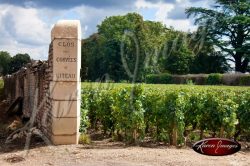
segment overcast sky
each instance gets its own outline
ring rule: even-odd
[[[56,22],[61,19],[77,19],[81,21],[82,31],[82,37],[85,38],[97,31],[96,27],[105,17],[115,15],[123,15],[129,12],[136,12],[142,15],[145,20],[162,21],[167,27],[172,26],[176,29],[184,31],[192,31],[196,29],[191,19],[187,19],[185,12],[185,8],[192,6],[201,7],[209,7],[214,0],[0,0],[0,51],[7,51],[14,55],[18,53],[27,53],[34,59],[47,59],[48,55],[48,46],[50,42],[50,33],[51,29]]]

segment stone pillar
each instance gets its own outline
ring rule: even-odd
[[[65,20],[57,22],[52,30],[51,37],[53,46],[52,55],[52,76],[53,74],[52,80],[50,83],[50,98],[52,101],[52,108],[51,112],[52,122],[52,134],[51,139],[54,144],[77,144],[78,142],[80,121],[80,97],[81,83],[80,79],[81,57],[81,33],[80,22],[76,20]]]

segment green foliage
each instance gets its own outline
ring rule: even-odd
[[[16,54],[15,56],[11,57],[9,53],[4,51],[0,51],[0,76],[2,75],[11,74],[17,71],[27,64],[27,63],[31,62],[30,56],[27,54]]]
[[[208,73],[206,74],[213,73],[226,73],[228,70],[229,72],[229,67],[230,67],[227,62],[226,59],[221,52],[215,52],[206,50],[205,52],[203,51],[204,49],[203,47],[202,50],[197,56],[196,55],[193,63],[191,66],[190,72],[193,73],[199,74],[200,73]],[[207,52],[212,52],[208,54]]]
[[[203,106],[199,112],[198,119],[198,124],[203,131],[204,129],[209,130],[213,132],[219,132],[222,126],[223,127],[229,137],[232,136],[235,131],[235,126],[237,123],[236,115],[236,111],[238,106],[233,100],[233,93],[217,90],[212,92],[210,91],[204,92],[207,94],[203,97],[202,106]]]
[[[192,7],[187,9],[186,12],[188,16],[192,15],[196,18],[195,23],[202,27],[206,27],[206,34],[208,39],[223,52],[225,57],[230,57],[229,59],[235,63],[235,71],[242,72],[244,73],[247,70],[250,58],[249,55],[249,39],[250,35],[249,31],[250,27],[250,11],[249,13],[250,7],[250,0],[235,0],[231,1],[227,0],[216,0],[216,5],[214,5],[214,8],[209,9],[198,7]]]
[[[17,72],[20,69],[26,64],[32,61],[31,60],[31,59],[29,55],[27,54],[17,54],[11,58],[10,65],[10,74],[13,73]]]
[[[186,34],[184,33],[172,30],[171,29],[171,33],[172,33],[166,41],[166,44],[163,52],[162,53],[162,58],[160,59],[161,65],[164,71],[167,71],[171,73],[172,74],[186,74],[190,72],[190,64],[192,64],[194,59],[194,56],[190,49],[188,48],[188,44],[189,43],[185,42],[186,38]]]
[[[3,89],[4,87],[4,83],[3,79],[0,79],[0,89]]]
[[[242,74],[221,74],[217,73],[209,74],[198,74],[178,75],[173,75],[166,73],[163,73],[159,74],[152,74],[146,75],[145,79],[145,83],[150,84],[176,84],[203,85],[227,85],[240,86],[244,85],[246,86],[250,85],[250,75]]]
[[[246,76],[240,77],[240,83],[238,84],[243,85],[248,85],[249,87],[250,83],[250,75],[248,75]]]
[[[209,74],[206,82],[208,82],[205,84],[210,85],[218,85],[222,84],[222,75],[218,73],[212,73],[214,74]]]
[[[159,22],[149,21],[145,21],[142,16],[136,13],[129,13],[125,15],[113,16],[105,18],[98,27],[98,32],[93,34],[89,38],[82,40],[82,67],[81,76],[83,80],[99,81],[104,82],[108,80],[113,80],[118,83],[122,80],[140,82],[144,81],[146,75],[160,73],[182,74],[195,73],[222,73],[228,71],[229,67],[223,53],[221,52],[216,52],[213,46],[213,42],[208,38],[203,36],[203,28],[199,28],[197,32],[189,33],[181,32],[167,27],[163,24]]]
[[[96,98],[96,104],[99,106],[96,109],[96,117],[100,122],[102,125],[102,129],[104,132],[105,135],[108,132],[113,132],[114,130],[114,118],[112,114],[112,105],[114,102],[114,97],[111,92],[107,91],[101,91]],[[111,97],[106,97],[109,96]]]
[[[4,94],[4,83],[3,79],[0,79],[0,100],[3,98]]]
[[[172,144],[181,144],[184,140],[184,134],[186,130],[194,131],[201,130],[212,134],[212,136],[232,138],[239,131],[243,134],[250,133],[249,123],[250,113],[250,97],[249,88],[213,86],[193,86],[187,85],[183,86],[167,85],[142,85],[116,84],[112,89],[96,88],[93,85],[91,89],[85,84],[85,88],[82,93],[83,101],[82,108],[88,110],[88,116],[90,121],[96,122],[100,125],[101,129],[104,133],[113,135],[114,138],[128,142],[135,142],[142,141],[145,136],[153,138],[157,141],[163,141]],[[197,132],[189,135],[193,140],[197,140]],[[200,137],[204,137],[201,133]]]
[[[249,136],[250,134],[250,120],[249,122],[250,114],[250,91],[249,91],[243,94],[242,95],[239,91],[236,97],[236,99],[239,105],[237,113],[237,117],[239,120],[239,126],[238,126],[240,131],[244,133],[245,132],[247,132]]]
[[[123,16],[114,16],[106,18],[98,27],[98,34],[94,34],[89,38],[83,41],[83,53],[82,51],[83,61],[84,69],[87,65],[86,77],[91,80],[94,81],[101,78],[108,73],[109,78],[117,82],[121,80],[132,80],[131,76],[127,73],[128,69],[133,75],[135,69],[136,61],[137,56],[139,56],[138,73],[136,78],[139,79],[142,77],[143,67],[143,62],[145,58],[145,53],[142,48],[146,48],[145,43],[145,27],[144,22],[142,16],[136,13],[129,13]],[[124,52],[124,60],[127,65],[127,69],[125,69],[124,62],[122,61],[121,54],[122,54],[121,50]],[[125,32],[129,32],[134,35],[130,36],[125,35],[124,36]],[[124,44],[123,51],[121,45]]]
[[[11,57],[9,53],[4,51],[0,51],[0,75],[5,75],[9,73],[9,67],[11,59]]]
[[[184,112],[186,103],[184,95],[185,95],[182,91],[176,92],[168,92],[167,90],[165,97],[163,108],[165,116],[161,118],[164,118],[169,122],[165,124],[166,126],[166,130],[170,130],[169,133],[170,134],[175,134],[174,131],[175,133],[174,129],[177,129],[178,139],[179,137],[180,142],[183,142],[183,134],[185,125],[184,122]],[[174,141],[178,141],[176,140],[171,140]],[[171,139],[175,139],[174,137]]]
[[[206,74],[213,73],[223,73],[227,72],[230,68],[230,66],[227,61],[226,57],[223,54],[223,52],[215,50],[214,44],[209,38],[207,35],[207,31],[206,27],[200,26],[195,32],[188,34],[189,48],[195,55],[193,62],[190,67],[190,73],[200,74],[201,73],[208,73]]]
[[[143,90],[141,86],[137,86],[129,88],[125,88],[120,91],[115,95],[114,102],[112,106],[113,111],[112,114],[113,118],[114,116],[115,126],[115,130],[124,137],[126,141],[131,142],[136,142],[140,139],[144,137],[144,131],[145,127],[144,122],[144,109],[142,105],[142,100],[143,96],[142,94]]]
[[[82,133],[81,133],[79,137],[79,144],[90,144],[91,143],[91,139],[89,135]]]
[[[155,83],[160,84],[171,84],[172,82],[172,75],[165,73],[161,73],[163,74],[151,74],[146,76],[145,79],[145,81],[146,83],[157,84]]]
[[[84,93],[82,94],[81,107],[81,115],[79,132],[82,133],[87,133],[87,130],[90,125],[89,117],[88,112],[89,114],[91,104],[89,100],[88,101],[89,95],[91,93]]]
[[[96,128],[95,127],[97,119],[96,113],[96,109],[98,105],[97,104],[97,98],[96,98],[98,91],[94,89],[88,88],[90,89],[84,89],[82,92],[81,110],[81,117],[82,117],[80,125],[80,132],[85,133],[87,132],[87,128],[90,127]]]
[[[187,79],[186,78],[185,83],[189,85],[194,85],[194,83],[192,79]]]

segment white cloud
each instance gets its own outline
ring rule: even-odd
[[[150,9],[155,8],[159,9],[158,14],[161,13],[163,15],[165,14],[174,8],[174,4],[170,3],[164,3],[160,1],[156,3],[149,2],[144,0],[137,0],[135,4],[136,8],[140,9],[141,8],[146,8]]]
[[[168,17],[171,11],[175,16],[176,8],[178,5],[184,9],[185,6],[195,5],[196,6],[207,6],[210,0],[206,0],[199,2],[190,3],[189,0],[176,0],[176,2],[172,1],[154,1],[138,0],[129,8],[117,8],[113,7],[109,8],[104,8],[84,5],[66,9],[64,8],[60,9],[46,8],[34,8],[32,2],[31,4],[27,3],[25,7],[21,6],[8,5],[0,4],[0,50],[4,50],[9,52],[13,55],[20,53],[27,53],[34,59],[47,59],[48,53],[48,48],[50,41],[50,32],[54,23],[61,19],[78,19],[81,21],[83,38],[87,37],[93,33],[97,32],[96,25],[101,23],[102,20],[109,16],[116,15],[122,15],[128,12],[133,12],[137,11],[140,13],[139,9],[143,9],[154,12],[149,16],[153,15],[153,20],[162,22],[168,26],[172,26],[177,29],[182,31],[195,30],[196,27],[192,25],[192,22],[188,19],[172,19]]]
[[[8,51],[13,55],[20,53],[27,53],[34,59],[41,59],[45,60],[48,56],[48,49],[50,41],[50,33],[54,23],[61,19],[78,19],[81,21],[82,29],[82,37],[87,37],[93,33],[97,31],[96,25],[101,23],[101,22],[105,17],[114,15],[123,14],[130,12],[126,9],[121,10],[119,9],[110,9],[110,10],[94,8],[95,7],[83,6],[75,7],[67,10],[65,9],[56,10],[47,8],[36,9],[38,8],[29,8],[20,6],[6,5],[0,5],[0,37],[0,50]]]
[[[85,31],[81,33],[83,34],[83,38],[85,38],[94,33],[97,32],[97,27],[95,27],[99,24],[107,17],[115,15],[122,15],[132,11],[133,10],[123,9],[113,8],[108,10],[104,8],[97,8],[86,6],[83,5],[83,6],[76,7],[71,9],[71,11],[74,11],[79,19],[80,19],[82,28],[82,32],[83,30]]]
[[[183,9],[184,11],[185,7],[190,6],[191,3],[187,0],[176,0],[176,2],[175,4],[169,3],[167,3],[160,1],[157,3],[153,3],[143,0],[137,0],[136,5],[137,9],[146,8],[149,10],[156,9],[157,11],[155,14],[155,21],[159,21],[163,23],[167,26],[169,27],[171,26],[178,30],[183,31],[192,31],[196,30],[196,26],[193,25],[190,19],[172,19],[168,17],[170,12],[178,12],[180,11],[175,11],[177,5],[181,6]]]
[[[0,50],[4,50],[8,51],[11,55],[14,55],[18,53],[28,53],[31,57],[32,59],[41,60],[47,60],[48,56],[48,53],[49,45],[45,45],[35,46],[21,44],[14,41],[14,43],[13,44],[5,45],[1,46]]]
[[[38,15],[38,10],[32,8],[28,8],[18,7],[10,5],[0,5],[0,25],[1,23],[0,32],[1,37],[0,40],[0,50],[4,50],[8,51],[13,55],[20,53],[28,53],[32,58],[37,59],[46,59],[47,53],[45,55],[43,49],[49,44],[50,40],[50,28],[47,23],[43,22]]]
[[[190,20],[186,19],[176,20],[170,19],[166,19],[162,22],[168,26],[171,26],[175,28],[176,30],[183,31],[188,32],[186,31],[191,31],[191,32],[196,30],[198,28],[192,24]]]

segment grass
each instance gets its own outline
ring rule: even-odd
[[[89,135],[82,133],[81,133],[79,137],[79,144],[90,144],[91,143],[91,139]]]

